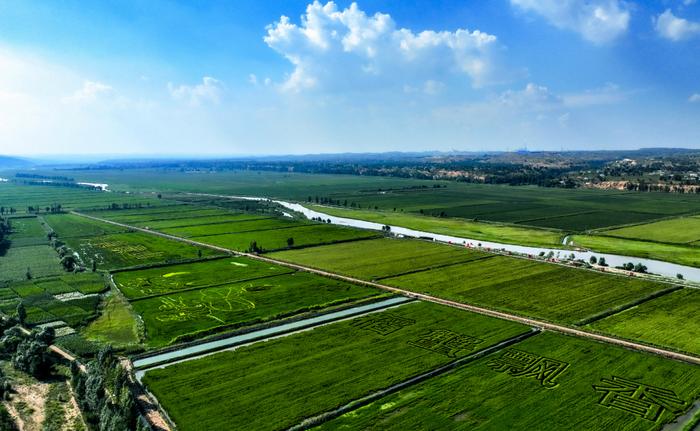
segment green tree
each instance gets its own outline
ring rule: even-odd
[[[27,314],[26,309],[22,301],[17,305],[16,310],[17,318],[20,323],[20,324],[24,325],[26,320]]]
[[[286,240],[288,248],[292,248],[294,245],[294,239],[291,237]]]

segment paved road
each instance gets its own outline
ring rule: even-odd
[[[240,252],[180,237],[91,216],[73,211],[73,214],[94,220],[186,243],[197,246],[267,262],[357,284],[369,286],[402,295],[490,316],[520,323],[570,335],[597,340],[635,350],[651,353],[686,362],[700,365],[700,357],[680,353],[618,338],[589,332],[574,328],[515,315],[507,313],[418,293],[378,283],[341,275],[319,269],[291,263],[254,254]]]

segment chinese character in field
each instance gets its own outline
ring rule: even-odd
[[[407,342],[411,345],[435,352],[451,358],[456,358],[460,352],[467,351],[471,351],[480,343],[484,340],[473,337],[460,334],[449,330],[440,329],[438,330],[430,330],[421,335],[418,339]]]
[[[387,335],[415,323],[415,320],[401,317],[388,313],[380,313],[382,314],[372,315],[363,318],[355,319],[351,324],[355,327],[375,332],[381,335]]]
[[[594,390],[604,394],[599,401],[600,405],[610,408],[615,408],[651,421],[656,421],[665,409],[675,414],[680,414],[686,409],[687,403],[681,399],[672,390],[656,387],[615,376],[611,378],[601,378],[601,385],[593,385]]]
[[[539,381],[542,386],[549,389],[556,387],[558,383],[553,381],[568,368],[569,364],[565,362],[550,358],[544,357],[515,349],[511,349],[504,352],[499,358],[492,360],[486,364],[497,372],[505,372],[514,377],[530,377]]]

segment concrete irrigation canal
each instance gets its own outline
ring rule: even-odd
[[[137,378],[141,378],[147,369],[161,367],[185,360],[192,359],[233,347],[278,336],[287,334],[341,320],[383,310],[413,301],[412,298],[400,296],[373,303],[333,312],[310,318],[259,330],[182,348],[134,360],[132,365],[137,371]]]

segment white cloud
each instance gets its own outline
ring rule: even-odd
[[[115,93],[114,89],[109,85],[96,81],[85,80],[80,89],[76,90],[73,94],[62,99],[64,103],[68,103],[85,104],[94,102],[101,98],[106,97],[113,96]]]
[[[691,95],[688,100],[691,103],[700,103],[700,93],[695,93]]]
[[[453,32],[428,30],[416,33],[408,29],[398,28],[390,15],[379,13],[369,16],[354,3],[340,11],[335,3],[329,2],[324,5],[315,1],[308,5],[299,25],[292,23],[288,17],[282,16],[279,21],[269,26],[264,41],[293,64],[294,69],[282,85],[284,90],[297,91],[313,88],[332,89],[402,88],[407,85],[418,87],[429,81],[442,82],[448,78],[467,80],[475,87],[485,84],[492,78],[497,40],[495,36],[476,30],[459,29]]]
[[[542,111],[583,108],[618,103],[624,101],[630,93],[622,91],[617,85],[610,83],[601,88],[590,89],[574,93],[558,94],[551,91],[546,87],[529,82],[523,90],[508,90],[501,94],[498,99],[499,103],[503,106],[518,109],[524,111]]]
[[[176,100],[186,102],[193,106],[199,106],[204,103],[208,102],[215,103],[219,103],[222,90],[222,86],[220,81],[211,77],[206,76],[202,79],[202,83],[190,86],[188,85],[182,85],[176,86],[171,83],[168,84],[168,89],[172,98]]]
[[[669,8],[667,10],[654,19],[655,29],[660,36],[673,41],[679,41],[691,38],[700,34],[700,23],[692,22],[682,18],[676,17]]]
[[[601,105],[606,105],[618,103],[623,101],[632,94],[621,90],[617,84],[609,83],[601,88],[589,89],[581,92],[566,94],[562,96],[565,105],[571,107],[583,107]]]
[[[683,3],[684,6],[689,6],[695,4],[697,0],[684,0]]]
[[[612,41],[626,32],[628,28],[630,19],[630,10],[627,4],[620,0],[510,0],[512,5],[516,6],[523,10],[536,13],[544,17],[550,23],[558,28],[571,30],[577,32],[585,39],[594,43],[600,44]]]

